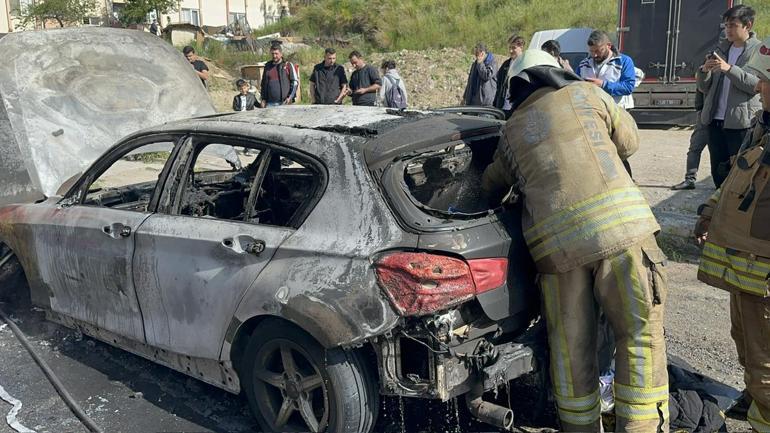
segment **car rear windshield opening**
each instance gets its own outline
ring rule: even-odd
[[[453,218],[477,218],[488,214],[493,211],[488,199],[482,188],[482,177],[484,170],[491,162],[499,139],[498,134],[474,140],[451,144],[439,150],[433,149],[417,155],[407,160],[404,166],[404,185],[413,202],[425,212]]]

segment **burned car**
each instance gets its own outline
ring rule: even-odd
[[[446,400],[464,396],[472,415],[504,429],[512,425],[513,411],[486,400],[483,395],[536,368],[537,341],[532,323],[538,312],[532,265],[522,241],[515,209],[491,208],[480,188],[480,176],[496,149],[503,123],[489,118],[437,112],[396,112],[381,108],[298,106],[182,119],[129,134],[58,190],[35,202],[0,206],[0,248],[14,252],[26,274],[33,303],[44,309],[51,320],[234,393],[243,391],[263,431],[368,432],[376,421],[380,395]]]
[[[476,396],[532,369],[533,350],[519,341],[533,319],[531,273],[516,257],[520,249],[498,211],[490,209],[479,190],[481,171],[490,160],[500,135],[501,122],[466,116],[427,113],[404,115],[371,108],[290,107],[177,121],[130,135],[103,155],[63,194],[35,204],[0,207],[0,240],[16,253],[30,283],[33,302],[47,310],[50,319],[233,392],[244,390],[259,422],[265,430],[368,431],[375,419],[378,393],[447,400],[474,391]],[[475,415],[502,426],[510,426],[511,411],[476,401]],[[235,164],[207,148],[232,147],[240,160]]]

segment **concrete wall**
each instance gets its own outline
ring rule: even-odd
[[[260,28],[275,21],[280,14],[281,4],[288,4],[288,0],[182,0],[180,8],[198,9],[200,13],[201,26],[222,26],[227,25],[229,13],[246,13],[247,19],[252,28]],[[180,11],[163,16],[161,24],[166,25],[169,17],[172,24],[182,22]]]
[[[201,25],[216,26],[222,26],[227,25],[227,15],[226,4],[224,0],[213,1],[209,0],[210,1],[201,1]]]

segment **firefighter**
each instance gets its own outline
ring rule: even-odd
[[[617,431],[649,432],[668,431],[668,383],[663,326],[664,305],[666,297],[665,258],[653,235],[660,230],[647,202],[621,163],[638,148],[638,131],[632,118],[601,89],[560,68],[553,57],[541,50],[527,50],[516,65],[510,85],[513,110],[492,163],[483,174],[483,187],[492,200],[524,200],[522,222],[525,239],[537,266],[549,341],[553,390],[563,431],[601,431],[600,401],[597,365],[597,315],[600,308],[605,312],[613,330],[616,344],[615,409]]]
[[[739,152],[725,181],[709,200],[699,208],[699,218],[695,228],[695,237],[703,247],[697,278],[709,285],[730,291],[731,335],[735,342],[739,360],[745,371],[744,378],[747,395],[753,399],[746,417],[755,432],[770,432],[770,384],[767,380],[770,375],[770,349],[768,338],[770,334],[770,291],[768,278],[770,278],[770,153],[768,145],[770,125],[770,39],[766,39],[746,65],[761,79],[755,89],[761,95],[762,111],[757,112],[749,140]]]

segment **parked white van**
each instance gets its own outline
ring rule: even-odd
[[[591,28],[569,28],[567,29],[556,29],[539,31],[534,34],[529,45],[529,49],[539,49],[543,43],[549,40],[556,40],[561,45],[561,57],[569,61],[574,70],[580,62],[588,56],[587,45],[587,41],[593,29]]]

